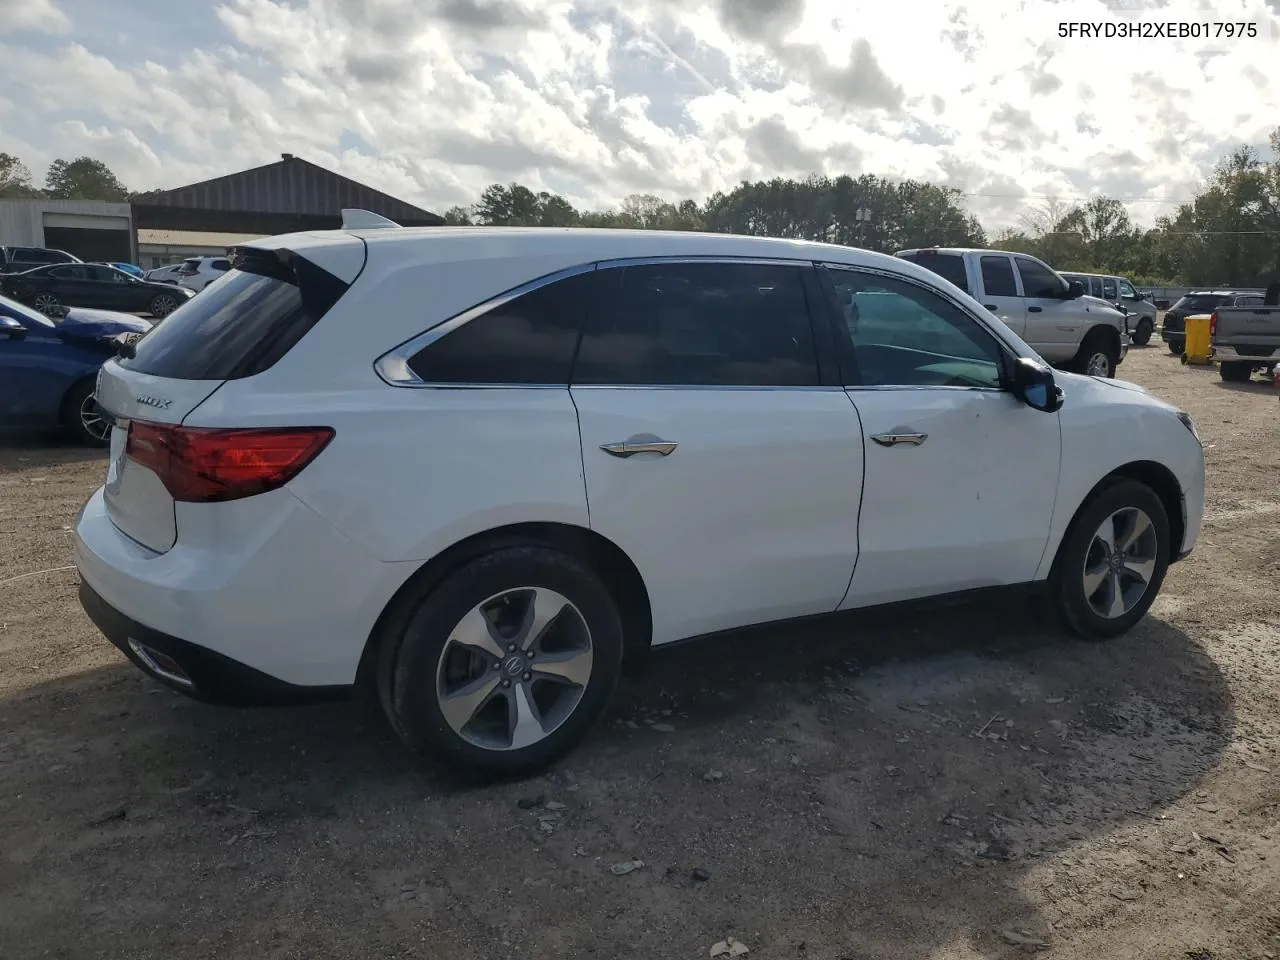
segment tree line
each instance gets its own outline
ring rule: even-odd
[[[1261,285],[1280,277],[1280,130],[1270,136],[1270,156],[1243,145],[1218,163],[1197,195],[1145,229],[1133,223],[1122,201],[1101,195],[1078,205],[1054,199],[1028,207],[1017,226],[989,236],[977,219],[963,208],[963,195],[956,189],[913,180],[895,181],[871,175],[744,181],[728,192],[718,192],[700,202],[690,199],[674,202],[649,194],[631,194],[613,209],[579,210],[563,196],[513,183],[488,185],[474,205],[452,207],[443,216],[449,225],[589,227],[704,231],[815,240],[887,252],[929,245],[987,247],[1031,253],[1059,270],[1124,274],[1140,285]],[[16,156],[0,153],[0,197],[124,200],[134,196],[103,163],[89,157],[53,161],[41,190],[32,185],[30,172]]]

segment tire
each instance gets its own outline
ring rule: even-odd
[[[550,765],[579,742],[610,701],[620,675],[623,656],[623,629],[617,604],[599,578],[574,556],[550,547],[530,544],[499,548],[463,565],[442,581],[406,598],[404,617],[392,617],[379,653],[378,682],[380,700],[393,728],[413,752],[438,758],[464,775],[483,779],[529,774]],[[542,603],[561,609],[536,639],[515,626],[534,590]],[[496,624],[472,635],[491,645],[496,633],[502,644],[487,651],[457,642],[467,620],[480,627],[480,609],[503,611]],[[558,661],[558,670],[576,675],[586,683],[561,682],[541,670]],[[535,653],[527,661],[515,643]],[[517,718],[533,723],[522,733]]]
[[[1171,354],[1180,355],[1184,352],[1184,342],[1179,340],[1177,341],[1171,340],[1166,343]]]
[[[1138,346],[1146,346],[1149,342],[1152,336],[1154,329],[1154,324],[1150,319],[1145,318],[1140,320],[1136,329],[1131,336],[1132,342]]]
[[[1248,362],[1224,361],[1220,363],[1219,370],[1221,379],[1226,382],[1241,383],[1248,382],[1251,378],[1253,370],[1253,364]]]
[[[1115,349],[1103,335],[1092,333],[1087,335],[1071,365],[1072,372],[1093,376],[1114,377],[1119,358]]]
[[[158,319],[163,318],[177,308],[178,304],[176,297],[166,294],[159,294],[151,300],[147,311],[154,317]]]
[[[111,426],[105,419],[93,412],[95,381],[87,378],[73,386],[64,399],[62,409],[62,421],[74,439],[85,446],[104,447],[109,446]]]
[[[50,311],[61,306],[61,302],[58,296],[50,292],[42,292],[33,296],[31,300],[31,305],[40,312],[46,315],[50,315]]]
[[[1050,576],[1050,594],[1066,626],[1079,637],[1091,640],[1109,639],[1127,632],[1145,615],[1158,594],[1166,572],[1171,551],[1169,521],[1162,501],[1148,486],[1133,480],[1117,480],[1094,495],[1078,512],[1064,538]],[[1097,538],[1108,520],[1117,542],[1124,538],[1130,517],[1135,519],[1138,513],[1146,515],[1149,525],[1131,548],[1128,562],[1116,561],[1121,572],[1118,577],[1111,575],[1105,549]],[[1145,573],[1145,586],[1141,593],[1136,592],[1138,569]],[[1117,582],[1120,586],[1120,606],[1112,606]],[[1091,583],[1098,584],[1090,594]]]

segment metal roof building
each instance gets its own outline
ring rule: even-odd
[[[138,231],[172,231],[250,235],[260,236],[315,229],[334,229],[341,225],[341,209],[354,207],[369,210],[407,226],[434,226],[444,223],[441,217],[289,154],[283,154],[281,161],[191,185],[137,195],[131,201],[133,225]]]

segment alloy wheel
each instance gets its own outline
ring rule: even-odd
[[[1116,619],[1132,611],[1145,596],[1156,570],[1159,544],[1156,528],[1148,514],[1138,507],[1125,507],[1111,513],[1102,523],[1094,534],[1086,553],[1083,571],[1083,588],[1088,604],[1095,614],[1106,619]]]
[[[51,294],[46,293],[44,294],[38,294],[32,301],[34,308],[48,316],[51,312],[60,305],[58,298]]]
[[[160,295],[153,299],[151,306],[151,312],[153,316],[160,317],[166,316],[176,308],[176,303],[172,297],[165,295]]]
[[[1086,368],[1086,374],[1092,376],[1109,377],[1111,372],[1111,362],[1109,357],[1104,351],[1097,351],[1090,356]]]
[[[487,750],[506,751],[528,748],[554,733],[574,712],[582,698],[592,675],[593,653],[591,633],[580,611],[565,596],[544,587],[519,587],[503,591],[477,605],[452,629],[440,655],[436,673],[436,696],[441,713],[451,729],[470,744]]]
[[[108,438],[111,428],[110,422],[99,413],[94,394],[89,394],[81,403],[79,413],[81,425],[87,434],[98,441],[104,441]]]

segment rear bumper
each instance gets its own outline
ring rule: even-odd
[[[83,580],[78,593],[82,607],[99,630],[137,667],[169,687],[202,702],[230,706],[268,706],[305,704],[345,698],[351,694],[351,686],[299,686],[285,682],[214,651],[152,629],[128,617],[110,605]]]
[[[1280,348],[1274,348],[1269,352],[1265,354],[1252,350],[1242,353],[1235,346],[1228,344],[1220,344],[1214,343],[1215,358],[1221,361],[1245,361],[1260,364],[1267,364],[1280,362]]]

